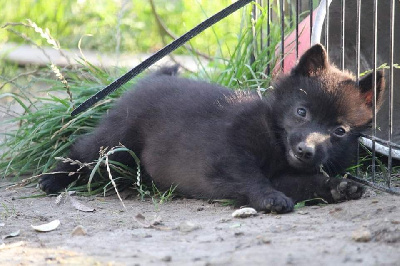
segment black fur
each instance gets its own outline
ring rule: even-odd
[[[329,178],[320,173],[320,166],[332,176],[341,172],[350,165],[356,149],[359,132],[370,124],[372,116],[371,107],[368,102],[373,87],[369,76],[360,82],[361,89],[349,73],[341,72],[329,64],[324,48],[318,44],[306,52],[290,75],[280,78],[263,99],[255,92],[235,91],[216,85],[204,82],[175,77],[176,69],[163,69],[139,82],[135,89],[126,93],[104,118],[92,134],[83,137],[73,145],[69,157],[84,162],[90,162],[97,159],[100,147],[112,147],[121,143],[138,155],[145,169],[157,186],[166,190],[172,185],[177,185],[177,191],[187,196],[199,198],[233,198],[258,210],[273,211],[282,213],[292,211],[295,202],[320,196],[329,202],[359,198],[364,190],[358,184],[338,178]],[[64,174],[45,174],[40,180],[40,186],[47,193],[57,192],[76,179],[77,175]],[[114,159],[126,164],[135,164],[128,154],[116,153]],[[60,163],[56,170],[65,173],[77,171],[77,166]],[[382,75],[378,75],[378,97],[384,86]]]

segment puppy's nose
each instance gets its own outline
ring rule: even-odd
[[[300,142],[297,146],[296,154],[298,157],[299,158],[305,161],[310,161],[314,158],[315,152],[315,146],[313,145],[306,145],[308,144],[304,142]]]

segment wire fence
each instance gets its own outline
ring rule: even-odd
[[[373,72],[374,85],[376,82],[378,69],[385,69],[386,88],[383,105],[378,112],[376,84],[374,90],[372,128],[364,133],[360,139],[358,166],[352,173],[352,178],[375,187],[378,187],[392,193],[400,193],[400,49],[394,49],[400,46],[400,14],[396,14],[396,10],[400,12],[400,0],[320,0],[256,0],[257,4],[261,6],[267,13],[266,25],[262,27],[259,42],[261,48],[271,45],[269,38],[272,24],[280,26],[280,43],[278,49],[278,66],[270,66],[266,68],[267,75],[274,75],[274,71],[278,67],[279,71],[288,72],[302,53],[315,43],[320,43],[324,44],[331,61],[343,70],[347,69],[353,72],[358,80],[367,72]],[[255,19],[258,15],[259,9],[254,7],[252,15]]]

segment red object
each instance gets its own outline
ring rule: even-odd
[[[292,68],[294,67],[297,62],[298,58],[296,56],[296,31],[293,31],[285,38],[284,43],[284,53],[285,51],[283,73],[289,73]],[[298,56],[301,57],[303,53],[311,47],[310,40],[310,28],[311,30],[310,23],[310,18],[308,15],[305,19],[300,22],[298,27],[299,29],[299,33],[298,40],[299,44],[298,51]],[[281,60],[278,60],[274,68],[273,73],[274,76],[282,73],[281,70]],[[276,50],[276,56],[281,58],[280,43]],[[317,10],[314,10],[313,15],[313,21],[315,21]]]

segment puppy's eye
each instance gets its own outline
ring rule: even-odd
[[[297,110],[297,114],[302,117],[306,117],[307,112],[306,109],[302,108],[298,108]]]
[[[335,129],[333,133],[337,136],[341,137],[345,135],[346,134],[346,130],[342,127],[339,127]]]

